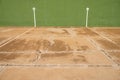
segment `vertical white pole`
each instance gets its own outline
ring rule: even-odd
[[[86,27],[88,27],[88,18],[89,12],[89,8],[86,8]]]
[[[34,21],[34,27],[36,27],[36,18],[35,9],[37,8],[33,7],[33,9],[32,7],[33,11]]]

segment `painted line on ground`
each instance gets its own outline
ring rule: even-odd
[[[0,42],[0,46],[1,45],[12,39],[18,35],[19,35],[21,34],[17,34],[4,40]],[[14,30],[13,28],[12,30]]]
[[[6,42],[7,41],[8,41],[16,36],[12,36],[14,37],[10,37],[0,42],[0,45]],[[9,29],[5,30],[0,31],[3,32],[14,30],[15,29]]]
[[[114,60],[116,59],[113,59],[113,57],[109,55],[109,54],[105,49],[101,48],[99,44],[98,43],[93,40],[95,39],[92,39],[88,34],[89,40],[90,38],[93,43],[94,44],[98,45],[95,47],[99,47],[99,49],[101,52],[101,54],[102,52],[104,56],[105,55],[108,59],[109,60],[113,63],[117,65],[118,65]],[[90,30],[98,34],[100,34],[96,32],[88,28]],[[100,35],[103,39],[105,37],[103,37]],[[117,45],[116,44],[116,46],[117,46]]]
[[[0,41],[0,45],[11,39],[13,37],[10,37],[4,40]]]
[[[107,37],[106,37],[102,34],[96,31],[97,30],[93,30],[89,28],[87,28],[94,32],[98,34],[103,38],[111,42],[117,46],[119,47],[119,45],[115,42]]]
[[[7,64],[3,65],[5,64],[0,64],[0,66],[13,67],[42,67],[46,68],[44,67],[55,68],[73,68],[71,67],[75,68],[73,67],[84,68],[116,68],[114,69],[120,68],[120,66],[115,67],[117,66],[113,64]]]
[[[0,46],[1,45],[8,41],[12,39],[14,37],[10,37],[0,42]]]
[[[112,63],[117,65],[116,62],[113,59],[111,59],[110,55],[108,56],[108,53],[107,52],[106,53],[104,53],[105,52],[104,49],[103,49],[99,46],[99,44],[96,43],[91,37],[89,37],[89,35],[88,36],[92,44],[94,45],[96,45],[97,48],[109,61],[112,62]],[[104,51],[104,52],[103,51]]]
[[[94,43],[95,42],[88,37],[85,37],[87,41],[89,41],[94,47],[95,49],[96,47],[99,52],[99,47]]]
[[[48,52],[44,51],[41,51],[41,54],[45,54],[50,53],[50,54],[55,53],[78,53],[85,54],[89,54],[87,52],[97,52],[101,50],[82,50],[80,51],[46,51]],[[14,51],[16,52],[12,51],[14,52],[6,51],[1,51],[0,54],[5,53],[3,54],[7,54],[11,53],[9,54],[14,53],[38,53],[36,50],[34,51]],[[110,52],[120,52],[120,50],[105,50],[103,51]],[[89,53],[92,54],[94,53]],[[94,45],[94,44],[93,43],[93,45]],[[85,53],[85,52],[86,52],[86,53]]]
[[[67,53],[65,54],[70,53],[74,53],[78,54],[76,53],[87,54],[95,54],[93,53],[87,53],[90,52],[96,52],[100,50],[89,50],[83,51],[85,50],[81,51],[46,51],[48,52],[44,51],[41,51],[41,54],[46,54],[51,53],[49,54],[59,53],[57,54],[63,53]],[[8,52],[2,51],[4,52],[0,52],[0,54],[1,54],[5,53],[3,54],[7,53],[5,54],[18,53],[39,53],[36,51],[32,51],[34,52],[30,51],[27,51],[23,52],[25,51],[12,52]]]
[[[28,32],[34,29],[35,28],[32,28],[18,35],[12,39],[1,45],[0,46],[1,47],[2,47],[16,39]]]

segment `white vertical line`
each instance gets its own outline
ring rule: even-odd
[[[34,19],[34,27],[36,27],[36,16],[35,12],[36,8],[35,7],[31,8],[33,9],[33,13]]]
[[[88,20],[89,8],[86,8],[86,27],[88,27]]]

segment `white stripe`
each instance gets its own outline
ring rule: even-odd
[[[32,30],[33,29],[35,29],[33,28],[31,29],[30,29],[26,31],[12,39],[5,43],[1,45],[0,46],[1,47],[2,47],[16,39],[28,32]]]

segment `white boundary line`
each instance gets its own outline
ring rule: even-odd
[[[94,46],[95,49],[96,47],[99,52],[99,47],[95,44],[94,44],[93,40],[89,39],[89,37],[85,37],[87,40],[88,41]],[[88,35],[87,34],[87,36],[88,36]]]
[[[41,50],[41,54],[46,54],[51,53],[49,54],[59,53],[57,54],[63,53],[67,53],[65,54],[70,53],[79,53],[84,54],[88,54],[87,52],[96,52],[101,50],[98,48],[100,50],[88,50],[74,51],[46,51],[48,52],[44,51],[46,52],[42,51]],[[16,52],[12,51],[14,52],[10,51],[0,51],[0,54],[4,53],[5,54],[6,53],[7,54],[11,53],[9,54],[14,53],[37,53],[37,51],[14,51]],[[105,50],[103,51],[112,52],[120,52],[120,50]],[[90,54],[94,54],[95,53],[90,53]],[[93,41],[94,44],[93,45],[95,45],[95,43]],[[94,47],[95,47],[96,46],[94,46]],[[85,53],[85,52],[86,52],[86,53]]]
[[[98,32],[95,30],[89,29],[92,31],[98,34],[103,38],[111,42],[117,46],[119,47],[119,45],[115,42],[107,37],[106,37],[102,34]]]
[[[10,37],[4,40],[0,41],[0,45],[1,45],[6,42],[13,38],[14,37]]]
[[[1,45],[12,39],[18,35],[20,34],[17,34],[11,37],[8,37],[7,39],[0,41],[0,45]],[[14,30],[16,29],[11,29]]]
[[[16,39],[28,32],[32,30],[33,29],[35,28],[32,28],[28,30],[19,35],[18,35],[14,38],[1,45],[0,46],[1,47],[2,47]]]
[[[95,47],[99,47],[99,49],[97,49],[101,51],[102,54],[103,52],[103,56],[104,55],[113,63],[117,65],[119,65],[113,60],[113,56],[112,58],[107,51],[100,47],[98,43],[96,43],[91,37],[90,38],[88,34],[89,39],[91,40],[93,44],[98,45]],[[88,29],[98,34],[100,33],[97,33],[97,32],[92,30],[88,28]],[[103,39],[105,37],[101,35],[100,35]],[[107,39],[106,37],[105,39]],[[111,42],[111,41],[110,40],[110,42]],[[117,46],[117,45],[116,44],[116,46]],[[118,47],[119,47],[119,46],[118,45]]]
[[[106,35],[102,33],[99,32],[102,35],[102,37],[106,38],[107,39],[110,40],[113,43],[120,48],[120,46],[117,44],[117,42],[114,41],[114,40],[111,40],[115,38],[120,38],[120,36],[114,37],[113,36],[112,37],[109,37],[110,38],[106,37]],[[95,30],[97,33],[98,31]],[[113,38],[111,39],[111,38]]]
[[[11,37],[8,37],[7,39],[0,41],[0,45],[14,37],[15,36]],[[13,31],[15,29],[8,29],[6,30],[2,31],[4,30],[0,31],[3,33],[5,31],[11,31],[12,30]]]
[[[93,41],[91,42],[93,45],[96,45],[96,46],[100,52],[101,52],[102,54],[105,55],[106,57],[109,61],[112,62],[113,64],[117,64],[108,56],[108,54],[107,55],[105,53],[107,53],[104,49],[101,48],[99,45],[99,44],[96,43],[94,40],[88,36],[90,40]],[[103,52],[103,51],[105,51]],[[105,52],[105,53],[104,53]]]
[[[69,68],[73,67],[84,68],[115,68],[116,69],[115,65],[116,66],[117,65],[111,64],[113,65],[109,64],[7,64],[3,65],[5,64],[0,64],[1,66],[14,67],[43,67],[56,68]],[[119,67],[118,65],[117,69]]]
[[[92,64],[23,64],[25,65],[19,64],[8,64],[3,66],[36,66],[43,67],[41,66],[46,67],[55,67],[53,66],[58,67],[73,67],[71,66],[76,67],[81,67],[79,66],[88,67],[109,67],[113,66],[111,67],[117,66],[115,64],[111,65],[107,64],[109,65],[105,64],[94,64],[96,65]],[[12,41],[23,35],[28,32],[30,32],[28,31],[30,30],[26,31],[23,33],[19,35],[13,39],[12,40]],[[94,39],[93,42],[95,42]],[[105,55],[105,56],[109,57],[106,55]],[[96,43],[95,44],[98,46]],[[101,49],[100,46],[99,48]],[[11,42],[11,41],[10,40],[10,42]],[[6,43],[5,44],[6,46]],[[8,44],[8,43],[7,42],[7,44]],[[4,46],[4,45],[3,44],[3,46]],[[104,49],[103,48],[103,50],[104,50]]]
[[[46,54],[50,53],[51,54],[58,53],[59,54],[64,53],[68,54],[69,53],[79,53],[84,54],[88,54],[87,52],[95,52],[100,50],[83,50],[81,51],[46,51],[48,52],[44,51],[46,52],[42,51],[41,50],[41,54]],[[6,53],[37,53],[37,51],[19,51],[13,52],[4,51],[0,52],[0,54],[4,53],[8,54]],[[95,53],[90,53],[90,54],[94,54]],[[85,52],[86,52],[86,53],[85,53]]]

